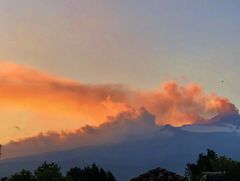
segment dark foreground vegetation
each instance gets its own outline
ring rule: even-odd
[[[232,159],[225,156],[221,156],[212,150],[208,149],[206,154],[200,154],[196,163],[191,163],[187,164],[186,170],[186,174],[187,178],[191,181],[214,180],[236,181],[240,181],[240,162],[232,160]],[[208,179],[207,177],[204,180],[204,173],[206,173],[206,176],[212,177]],[[215,173],[215,179],[214,176],[214,172]]]
[[[0,181],[117,181],[113,175],[110,171],[106,171],[102,168],[100,168],[94,164],[83,168],[76,167],[72,168],[64,175],[62,174],[61,169],[56,163],[49,163],[45,162],[36,169],[36,170],[32,172],[28,170],[23,170],[19,172],[14,174],[8,178],[4,178],[0,179]],[[206,154],[202,153],[198,156],[196,163],[188,163],[186,167],[185,178],[180,176],[182,180],[197,181],[208,181],[212,180],[231,181],[240,181],[240,162],[232,160],[232,159],[225,156],[218,155],[217,153],[212,150],[208,149]],[[154,178],[153,175],[148,174],[153,174],[153,170],[146,174],[146,179],[143,174],[139,177],[135,177],[140,181],[149,181],[148,176],[152,179]],[[156,175],[162,175],[163,171],[168,179],[171,176],[166,174],[170,173],[175,176],[176,176],[174,172],[169,172],[164,169],[157,170],[159,173]],[[157,181],[162,181],[157,176]],[[169,181],[165,179],[164,181]]]
[[[57,164],[44,162],[41,166],[40,166],[33,172],[32,172],[28,170],[23,170],[17,173],[16,173],[8,178],[2,178],[1,181],[116,181],[115,177],[113,175],[110,171],[106,171],[102,168],[97,167],[95,164],[82,168],[75,167],[70,169],[65,176],[62,175],[61,170],[61,169]]]

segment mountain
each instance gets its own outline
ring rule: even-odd
[[[53,152],[18,158],[14,158],[0,161],[0,176],[6,176],[23,168],[30,169],[34,169],[45,160],[57,162],[62,167],[64,172],[71,167],[76,166],[83,166],[94,162],[100,166],[112,171],[119,181],[126,181],[152,168],[161,167],[171,170],[183,176],[185,167],[188,162],[192,162],[196,160],[199,153],[206,151],[209,148],[214,149],[217,153],[226,155],[234,159],[239,160],[240,158],[240,143],[239,145],[240,138],[238,132],[232,131],[212,131],[202,132],[185,130],[184,127],[175,127],[167,125],[158,129],[153,136],[143,140],[125,140],[118,143],[95,146],[82,147],[70,150]],[[203,125],[208,127],[217,126],[228,126],[228,123],[233,125],[238,124],[239,115],[231,115],[220,117],[214,122]]]
[[[202,124],[186,125],[182,126],[181,129],[186,131],[195,132],[235,132],[240,134],[240,115],[238,114],[220,114],[209,120],[207,124]]]
[[[240,124],[240,115],[238,114],[222,114],[218,115],[213,118],[209,121],[211,123],[208,125],[216,125],[223,126],[227,126],[232,125],[230,126],[237,127],[239,130]]]

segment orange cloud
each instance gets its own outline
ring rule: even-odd
[[[9,63],[0,63],[0,78],[1,82],[0,87],[0,106],[5,108],[8,107],[15,109],[27,110],[35,112],[39,112],[52,115],[60,115],[64,117],[71,117],[85,121],[85,123],[99,124],[106,120],[106,116],[114,116],[120,111],[125,111],[127,108],[124,103],[112,101],[109,92],[111,92],[112,97],[119,100],[124,96],[122,92],[120,86],[110,85],[102,86],[84,85],[78,82],[48,75],[49,74],[42,73],[31,68]]]
[[[149,92],[143,92],[139,93],[139,97],[140,102],[138,103],[143,105],[149,110],[157,116],[157,120],[159,124],[164,124],[168,123],[176,126],[193,123],[206,121],[209,118],[222,113],[234,113],[238,112],[237,108],[226,98],[220,97],[213,93],[209,94],[205,94],[203,90],[199,85],[195,84],[191,84],[187,86],[183,86],[177,85],[177,83],[173,81],[169,81],[162,84],[161,89]]]
[[[133,90],[121,85],[96,85],[84,84],[77,81],[67,79],[43,73],[30,67],[23,66],[5,62],[0,64],[0,101],[1,113],[7,112],[1,116],[11,114],[11,110],[13,111],[24,112],[22,119],[27,118],[30,113],[30,120],[22,125],[23,121],[8,120],[8,118],[1,119],[7,123],[0,126],[1,138],[5,131],[1,128],[11,122],[11,128],[18,126],[20,128],[17,132],[31,130],[31,134],[22,133],[22,139],[15,140],[4,146],[4,157],[19,156],[34,153],[70,148],[78,146],[91,145],[120,141],[126,137],[131,138],[134,134],[136,138],[149,136],[159,127],[156,125],[171,124],[177,126],[192,123],[206,122],[212,117],[218,114],[225,113],[238,113],[237,108],[226,98],[220,97],[213,93],[207,95],[199,84],[192,84],[185,86],[178,85],[175,81],[164,82],[159,89],[148,91]],[[68,119],[75,120],[75,123],[70,123]],[[70,124],[73,129],[66,131]],[[22,118],[17,115],[13,119]],[[87,124],[92,126],[81,127]],[[145,108],[139,110],[140,106]],[[45,133],[48,130],[54,131]],[[33,117],[34,113],[38,116]]]
[[[46,74],[32,68],[5,62],[0,64],[0,105],[1,107],[40,113],[46,115],[66,117],[70,117],[82,121],[82,125],[88,124],[99,125],[106,121],[107,117],[115,116],[119,113],[126,111],[132,108],[137,109],[140,107],[144,107],[156,116],[156,120],[158,124],[165,124],[180,125],[189,123],[193,123],[206,120],[208,118],[220,113],[229,112],[237,112],[236,107],[226,98],[220,97],[214,94],[205,94],[201,86],[194,84],[186,86],[181,86],[173,81],[163,83],[160,89],[152,91],[144,91],[132,90],[120,85],[90,85],[67,79]]]

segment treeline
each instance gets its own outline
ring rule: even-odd
[[[110,171],[106,171],[102,168],[100,168],[95,164],[83,168],[75,167],[67,171],[66,175],[62,175],[61,168],[55,163],[49,163],[45,162],[36,169],[36,170],[32,172],[28,170],[23,170],[19,172],[14,174],[8,178],[4,178],[0,179],[0,181],[116,181],[115,177]],[[197,181],[204,180],[204,173],[212,173],[210,174],[218,173],[222,173],[222,180],[231,181],[240,181],[240,162],[232,160],[232,159],[225,156],[218,155],[214,150],[208,149],[206,154],[202,153],[198,156],[196,163],[191,163],[187,164],[185,175],[188,180],[193,181]]]
[[[39,166],[36,170],[32,172],[28,170],[23,169],[23,170],[17,173],[16,173],[8,178],[6,177],[1,179],[1,181],[116,181],[115,177],[113,175],[110,171],[106,171],[102,168],[100,168],[94,164],[93,165],[82,168],[76,167],[72,168],[67,172],[65,176],[62,175],[61,168],[55,163],[50,163],[44,162],[43,164]]]

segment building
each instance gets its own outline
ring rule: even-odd
[[[187,181],[187,179],[185,177],[178,175],[177,174],[162,168],[157,168],[141,175],[130,180],[131,181]]]

